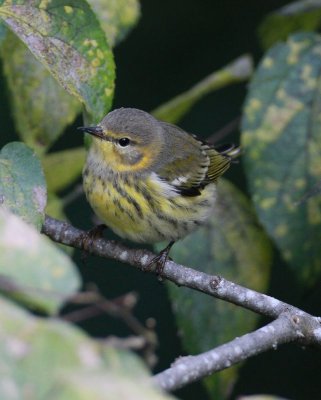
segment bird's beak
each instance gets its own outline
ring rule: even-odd
[[[94,136],[98,137],[102,139],[105,139],[103,132],[103,129],[99,126],[91,126],[89,127],[78,127],[77,129],[88,133]]]

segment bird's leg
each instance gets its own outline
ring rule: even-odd
[[[104,224],[101,224],[96,226],[88,231],[83,235],[82,240],[83,249],[81,257],[82,261],[86,261],[87,255],[95,239],[103,238],[103,234],[104,230],[108,227]]]
[[[152,266],[156,265],[155,271],[161,281],[163,270],[168,259],[169,253],[171,249],[175,242],[176,241],[171,241],[163,250],[159,252],[159,254],[152,259],[144,268],[145,271],[150,271],[152,267]]]

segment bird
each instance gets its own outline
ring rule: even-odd
[[[96,126],[80,127],[79,129],[93,136],[83,171],[83,184],[85,195],[93,210],[101,221],[120,237],[137,243],[152,244],[165,241],[170,243],[149,263],[148,268],[155,263],[157,273],[161,274],[173,244],[206,223],[214,210],[216,201],[216,181],[229,167],[231,163],[240,153],[240,147],[229,145],[216,147],[172,124],[158,120],[147,112],[134,108],[120,108],[109,112]]]

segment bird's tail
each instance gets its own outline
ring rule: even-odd
[[[215,150],[222,155],[227,157],[230,158],[230,162],[231,161],[237,158],[241,155],[241,147],[233,144],[225,144],[221,145],[215,146]]]
[[[240,155],[241,151],[240,147],[229,144],[223,145],[215,146],[215,148],[210,149],[208,153],[210,158],[210,163],[208,171],[208,177],[210,181],[214,181],[220,177],[229,167],[232,162]]]

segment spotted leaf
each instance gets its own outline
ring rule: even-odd
[[[33,151],[22,143],[18,142],[12,142],[3,147],[0,153],[0,204],[11,210],[14,213],[18,215],[27,222],[34,225],[40,231],[44,218],[44,211],[46,204],[47,196],[45,179],[40,162]]]
[[[264,49],[267,49],[281,40],[286,40],[290,34],[301,31],[315,31],[321,26],[321,0],[308,1],[302,0],[300,1],[294,1],[267,15],[259,27],[259,37]]]
[[[105,34],[100,25],[94,13],[86,1],[82,0],[70,0],[67,4],[58,0],[13,0],[9,1],[4,0],[0,2],[0,15],[10,28],[29,48],[36,57],[51,73],[69,93],[73,95],[85,105],[86,109],[93,120],[97,122],[104,116],[110,107],[114,88],[114,63],[111,51],[107,43]]]
[[[1,371],[0,386],[0,398],[4,400],[26,399],[39,400],[105,400],[109,399],[144,400],[175,400],[172,396],[165,394],[153,385],[149,373],[141,360],[134,354],[127,350],[117,349],[97,342],[86,335],[83,331],[72,325],[54,318],[40,318],[35,316],[0,297],[0,367]]]
[[[89,0],[88,2],[96,13],[101,25],[107,36],[110,45],[114,46],[126,37],[128,33],[137,22],[140,16],[140,5],[138,0]]]
[[[81,108],[79,101],[74,97],[67,93],[62,86],[58,84],[54,78],[34,56],[29,50],[15,35],[10,32],[4,41],[1,51],[4,71],[11,94],[11,100],[14,119],[17,130],[22,140],[39,153],[46,151],[62,133],[66,126],[72,122]]]
[[[245,167],[251,193],[260,220],[281,251],[284,258],[292,267],[298,278],[306,283],[313,283],[321,270],[321,196],[305,196],[320,182],[321,172],[321,36],[312,33],[293,35],[287,42],[275,46],[264,57],[252,80],[244,109],[242,140]]]
[[[21,302],[39,310],[49,313],[56,313],[68,297],[72,295],[79,288],[80,280],[77,270],[70,258],[61,251],[47,238],[36,231],[35,228],[27,224],[19,218],[5,209],[0,208],[0,268],[1,292]]]

